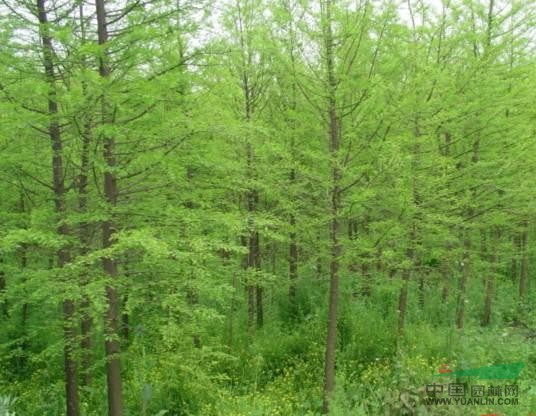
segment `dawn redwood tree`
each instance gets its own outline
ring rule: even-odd
[[[122,382],[120,362],[119,324],[120,318],[120,301],[116,282],[118,273],[116,260],[108,256],[102,259],[104,272],[109,276],[110,281],[106,288],[107,304],[105,323],[105,331],[106,335],[105,344],[108,403],[108,416],[123,416],[123,401]],[[104,143],[103,150],[103,155],[106,166],[104,174],[103,190],[109,210],[107,217],[102,224],[102,230],[103,248],[112,248],[114,235],[117,229],[117,225],[114,216],[113,210],[117,203],[118,189],[116,168],[115,139],[111,133],[104,133],[102,138]],[[109,80],[111,72],[108,60],[108,34],[106,4],[103,0],[96,0],[95,6],[97,23],[98,43],[102,48],[99,60],[99,74],[105,85]],[[101,124],[106,127],[110,126],[113,122],[112,107],[111,109],[105,93],[103,92],[101,98]]]
[[[64,164],[63,145],[58,117],[58,106],[56,90],[56,76],[54,68],[54,51],[48,25],[47,8],[44,0],[37,0],[37,7],[40,29],[44,70],[49,89],[48,96],[48,115],[50,119],[48,127],[52,150],[52,179],[56,214],[58,215],[58,234],[63,237],[69,237],[69,229],[66,223],[66,213],[64,173]],[[64,325],[64,357],[66,402],[67,408],[66,415],[71,416],[79,416],[78,387],[76,365],[74,356],[75,334],[74,318],[75,308],[73,299],[65,299],[63,303]],[[57,256],[58,267],[63,268],[71,259],[70,248],[65,246],[59,249]]]
[[[388,9],[374,18],[374,8],[370,2],[362,2],[350,11],[345,9],[343,4],[332,0],[324,0],[305,7],[306,15],[300,28],[300,37],[317,46],[318,55],[311,55],[309,50],[303,49],[301,56],[305,70],[297,79],[300,91],[317,117],[320,126],[327,138],[327,153],[323,159],[329,172],[321,182],[325,189],[327,211],[322,214],[322,224],[329,223],[329,285],[326,344],[324,364],[324,393],[323,412],[328,413],[330,399],[334,389],[340,276],[345,258],[343,254],[343,219],[349,217],[355,205],[365,210],[358,196],[361,191],[371,186],[374,180],[367,172],[376,163],[375,150],[389,130],[389,125],[375,110],[376,103],[373,99],[382,96],[373,80],[377,73],[384,43],[384,37],[395,15]]]
[[[262,283],[256,282],[258,273],[261,269],[261,252],[259,231],[256,222],[256,216],[259,209],[259,191],[257,183],[259,172],[256,144],[258,142],[255,124],[265,104],[265,94],[269,80],[267,72],[267,58],[266,51],[260,48],[260,44],[264,31],[261,12],[264,3],[258,0],[250,1],[236,0],[228,16],[229,26],[231,33],[230,45],[234,50],[234,59],[229,63],[231,72],[237,81],[240,89],[240,96],[237,101],[238,107],[236,112],[244,127],[245,167],[245,176],[246,187],[244,196],[247,219],[245,234],[242,238],[243,245],[247,247],[247,254],[243,264],[246,274],[246,286],[248,318],[248,327],[251,332],[255,326],[261,328],[264,322],[263,289]]]
[[[335,359],[337,332],[337,315],[339,292],[339,273],[341,252],[340,233],[340,221],[341,199],[340,190],[341,170],[339,164],[340,136],[340,117],[337,110],[337,86],[338,82],[336,78],[333,26],[333,8],[331,0],[321,2],[321,9],[322,17],[321,21],[323,46],[323,63],[325,72],[327,133],[331,160],[330,213],[330,229],[331,249],[330,272],[329,301],[324,378],[324,398],[323,411],[327,414],[329,410],[329,399],[334,389],[335,375]]]

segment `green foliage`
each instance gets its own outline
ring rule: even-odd
[[[536,186],[534,2],[488,0],[432,2],[412,0],[398,6],[395,1],[281,0],[106,2],[108,41],[99,43],[93,2],[43,1],[48,23],[39,23],[35,5],[19,0],[5,0],[0,8],[0,354],[0,416],[54,416],[65,414],[64,353],[67,344],[76,367],[81,416],[103,416],[107,411],[105,340],[118,340],[125,415],[158,416],[317,416],[322,414],[328,305],[337,303],[336,386],[330,401],[330,415],[463,415],[511,411],[498,406],[473,408],[428,406],[425,387],[442,364],[461,369],[520,361],[527,363],[518,381],[521,403],[512,411],[521,416],[536,411],[536,354],[535,217]],[[328,300],[329,286],[339,277],[338,301]],[[61,188],[52,180],[61,160]],[[109,334],[110,312],[117,322],[117,333]],[[106,226],[111,225],[111,241],[102,241]],[[118,292],[117,306],[110,301],[111,288]],[[75,307],[71,317],[64,310],[69,300]],[[109,194],[109,183],[117,184],[117,193]],[[91,324],[87,334],[82,334],[81,323]],[[118,269],[103,269],[103,259]],[[44,48],[49,36],[53,56]]]

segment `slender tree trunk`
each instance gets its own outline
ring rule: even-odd
[[[383,249],[379,244],[378,246],[375,254],[376,260],[376,271],[382,276],[384,272],[383,255]]]
[[[92,355],[91,350],[92,346],[91,333],[92,325],[93,321],[90,312],[90,304],[89,297],[85,294],[80,305],[80,310],[82,315],[81,324],[81,339],[82,361],[82,366],[81,370],[82,376],[81,384],[84,386],[90,386],[92,379],[91,369],[92,359]]]
[[[524,220],[522,224],[522,229],[520,241],[521,251],[521,266],[519,284],[519,297],[521,301],[525,300],[528,282],[528,221]]]
[[[520,251],[520,243],[521,239],[520,238],[519,233],[515,232],[512,238],[513,253],[511,258],[511,262],[510,271],[512,281],[517,282],[518,280],[518,269],[519,271],[518,265],[519,261],[518,258]]]
[[[408,295],[409,279],[410,281],[411,271],[408,269],[404,269],[402,273],[402,286],[399,293],[398,310],[398,335],[403,334],[405,326],[405,319],[407,311]],[[408,252],[407,255],[409,256],[412,252]]]
[[[52,150],[52,173],[55,207],[55,211],[60,223],[57,230],[59,235],[68,238],[69,230],[65,220],[66,216],[63,152],[63,146],[58,119],[58,110],[55,75],[53,60],[54,53],[51,39],[49,32],[45,0],[37,0],[37,7],[40,26],[44,68],[49,89],[48,94],[48,114],[50,118],[48,129]],[[63,302],[64,361],[66,404],[66,416],[79,416],[78,387],[76,365],[73,348],[75,344],[76,333],[73,324],[75,309],[73,300],[66,298]],[[68,246],[64,246],[57,253],[58,265],[61,269],[72,259]]]
[[[442,277],[443,285],[441,299],[444,303],[447,301],[449,296],[451,285],[451,279],[450,275],[451,269],[450,258],[446,255],[444,255],[440,262],[440,272]],[[439,153],[441,153],[446,157],[451,157],[450,152],[452,140],[452,136],[449,132],[445,132],[444,136],[444,140],[443,151]],[[449,253],[453,250],[452,244],[448,243],[446,245],[446,252]]]
[[[247,241],[248,251],[246,267],[247,271],[257,270],[260,265],[260,258],[259,235],[257,231],[254,216],[259,200],[257,191],[251,183],[246,193],[248,220],[248,232]],[[249,275],[246,284],[248,311],[248,328],[251,335],[255,327],[255,317],[257,327],[263,324],[263,305],[262,301],[263,295],[262,290],[259,285],[255,285],[251,280]],[[247,124],[251,122],[254,110],[253,101],[253,89],[250,80],[248,70],[252,64],[251,59],[248,52],[246,60],[243,64],[245,68],[242,74],[242,89],[244,97],[244,118]],[[255,179],[255,164],[253,147],[248,133],[246,144],[246,154],[247,178],[250,182]],[[240,33],[241,46],[244,52],[246,47],[242,25],[242,16],[240,14]]]
[[[291,318],[295,319],[299,313],[296,296],[298,273],[298,248],[296,228],[296,217],[294,211],[294,204],[296,197],[294,192],[296,185],[296,178],[297,174],[295,165],[296,153],[296,144],[295,135],[296,130],[295,119],[292,117],[290,129],[290,155],[292,165],[289,174],[289,186],[291,190],[290,196],[291,198],[291,212],[289,216],[289,281],[289,301]],[[290,33],[290,55],[291,67],[295,68],[294,43],[295,37],[292,22],[289,27]],[[291,91],[292,91],[290,109],[295,113],[297,106],[296,102],[297,92],[297,85],[293,81]]]
[[[371,295],[372,277],[369,264],[370,260],[370,253],[366,252],[362,257],[361,264],[361,273],[363,281],[363,285],[361,293],[364,296],[368,297]],[[365,215],[363,222],[363,235],[368,237],[369,233],[369,225],[370,219],[368,215]],[[356,229],[354,231],[354,238],[357,238],[357,222],[355,222]]]
[[[464,233],[463,241],[464,249],[462,259],[462,274],[459,280],[456,315],[456,327],[459,329],[463,329],[464,323],[465,308],[466,298],[466,290],[467,282],[469,277],[470,269],[470,255],[471,243],[468,235],[469,231],[465,228]]]
[[[127,345],[130,337],[130,318],[129,314],[127,310],[128,295],[126,294],[122,297],[121,304],[122,304],[121,311],[121,331],[122,338]],[[128,281],[128,274],[124,274],[126,275]]]
[[[88,295],[85,290],[89,281],[89,277],[88,273],[84,271],[81,276],[81,286],[84,290],[80,306],[81,322],[82,376],[82,385],[87,386],[91,385],[91,373],[90,369],[92,360],[91,353],[92,342],[91,341],[91,332],[93,323],[90,311],[91,302]],[[91,118],[85,113],[83,121],[81,160],[81,165],[78,183],[78,210],[81,215],[86,214],[88,209],[88,194],[89,156],[90,146],[92,134],[91,129]],[[83,220],[79,226],[80,255],[84,256],[88,255],[90,242],[90,231],[88,222]],[[84,96],[87,96],[87,86],[83,84]],[[80,9],[81,21],[83,21],[82,8],[80,4]]]
[[[255,268],[256,244],[256,233],[250,229],[247,239],[248,243],[248,251],[246,264],[246,268],[248,272],[247,281],[247,288],[246,286],[247,294],[248,316],[248,326],[250,333],[253,333],[255,325],[256,305],[255,306],[256,296],[256,288],[252,281],[251,273]],[[249,221],[251,227],[253,227],[253,220]]]
[[[406,253],[406,257],[410,264],[409,268],[404,269],[402,276],[403,282],[399,295],[398,318],[398,333],[401,335],[404,331],[408,300],[408,293],[409,281],[411,277],[412,271],[416,270],[420,266],[419,259],[416,249],[418,244],[418,224],[420,220],[420,214],[418,211],[421,200],[417,178],[418,169],[420,162],[420,145],[418,141],[420,137],[420,132],[418,120],[415,120],[415,128],[414,135],[416,141],[413,148],[413,155],[411,167],[412,173],[412,202],[416,211],[411,218],[411,223],[410,236]],[[424,304],[424,281],[422,276],[419,277],[419,303]]]
[[[118,274],[116,260],[105,256],[102,260],[104,273],[109,276],[110,282],[106,287],[107,307],[105,322],[105,345],[108,399],[108,408],[109,416],[123,416],[122,383],[120,361],[119,325],[120,317],[120,302],[116,284]],[[110,211],[107,218],[102,224],[103,248],[110,248],[113,244],[113,238],[117,227],[112,209],[116,206],[118,193],[117,180],[115,170],[116,166],[115,153],[115,139],[109,135],[105,135],[103,155],[106,166],[104,177],[104,194]],[[98,31],[98,44],[105,47],[108,41],[108,35],[106,19],[105,0],[96,0],[96,12]],[[99,60],[99,76],[106,80],[111,75],[105,50]],[[103,94],[102,99],[102,124],[108,124],[112,122],[109,106]]]
[[[440,271],[442,278],[443,286],[441,295],[441,299],[443,303],[447,301],[449,296],[451,281],[450,283],[449,268],[449,264],[447,259],[443,258],[440,262]]]
[[[317,252],[315,268],[316,276],[317,280],[322,280],[323,278],[323,264],[322,249],[323,251],[322,243],[321,234],[319,231],[316,238],[316,243],[317,247],[316,248]]]
[[[28,334],[28,329],[27,325],[29,317],[29,305],[25,300],[22,304],[21,314],[20,331],[22,335],[20,343],[18,343],[21,352],[16,359],[17,365],[21,372],[25,370],[28,359],[28,351],[30,347],[30,338]],[[21,282],[23,288],[22,295],[24,299],[26,299],[26,281],[27,283],[26,271],[28,260],[27,254],[28,250],[27,244],[23,243],[20,247],[19,252],[20,254]],[[21,212],[25,212],[24,199],[21,193],[20,204],[20,208]]]
[[[260,270],[260,258],[259,235],[256,226],[254,216],[259,201],[257,192],[254,188],[250,188],[247,192],[248,231],[248,251],[246,268],[251,272]],[[259,327],[263,325],[263,297],[262,288],[251,281],[251,276],[248,276],[247,288],[248,304],[248,325],[250,332],[253,332],[255,325]],[[248,175],[251,181],[254,176],[254,162],[253,149],[249,140],[246,147],[247,153],[247,159]],[[250,110],[246,109],[246,119],[250,121]],[[246,101],[248,100],[246,94]]]
[[[481,326],[488,326],[491,322],[493,299],[494,294],[495,278],[496,269],[497,261],[497,246],[499,242],[500,236],[499,230],[498,229],[493,237],[492,247],[492,251],[487,257],[490,264],[490,269],[487,274],[485,285],[485,297],[483,314],[481,322]]]
[[[230,353],[232,352],[234,343],[234,317],[236,309],[236,292],[238,289],[238,280],[235,271],[232,271],[231,280],[231,285],[233,290],[231,295],[229,307],[228,328],[227,341],[227,345]],[[221,253],[223,265],[228,267],[230,254],[228,250],[222,248]]]
[[[198,307],[199,301],[199,294],[197,289],[195,286],[195,274],[192,270],[189,277],[189,284],[187,288],[186,298],[189,306],[192,310]],[[190,184],[194,177],[194,168],[189,164],[186,168],[186,179]],[[201,347],[201,338],[199,333],[194,333],[192,337],[194,347],[199,348]],[[185,207],[191,210],[195,209],[195,204],[193,200],[187,199],[185,202]],[[186,236],[188,232],[184,226],[184,235]],[[193,271],[193,264],[189,264],[192,268]],[[181,54],[181,60],[183,57]]]
[[[469,232],[470,232],[469,227],[465,227],[462,229],[463,237],[463,242],[464,250],[462,258],[462,275],[459,281],[458,292],[458,297],[456,315],[456,327],[459,329],[463,329],[464,325],[465,307],[466,301],[466,288],[470,273],[470,266],[471,256],[470,258],[471,242]],[[473,165],[479,162],[480,156],[480,137],[477,137],[473,143],[472,150],[471,162]],[[470,205],[466,210],[467,219],[471,220],[474,214],[474,210]],[[476,193],[476,187],[471,190],[471,199],[474,200]]]
[[[23,276],[22,279],[23,287],[26,283],[27,279],[25,275],[28,261],[27,253],[28,249],[27,245],[23,243],[20,248],[20,264]],[[29,316],[29,306],[27,302],[23,302],[22,307],[21,326],[23,331],[26,332],[27,324]]]
[[[290,229],[289,238],[289,281],[290,279],[289,288],[289,294],[288,292],[290,310],[292,318],[296,318],[298,312],[296,294],[296,283],[298,276],[298,250],[296,233],[295,229],[296,225],[295,217],[294,213],[291,213],[289,219],[289,225]],[[295,182],[295,172],[292,168],[290,176],[291,183]]]
[[[419,306],[421,310],[423,310],[425,306],[425,280],[423,275],[423,271],[419,271],[419,284],[418,288],[419,298],[418,297],[419,302]]]
[[[256,287],[256,320],[257,328],[261,328],[264,324],[264,318],[263,297],[263,287],[258,285]]]
[[[352,218],[348,218],[348,239],[353,245],[357,237],[358,228],[356,219]],[[360,283],[359,278],[352,278],[351,282],[352,284],[352,297],[357,298],[360,293],[359,289]],[[352,258],[349,263],[348,270],[351,276],[359,270],[359,265],[356,260]],[[365,294],[363,288],[364,288],[365,284],[363,283],[361,294]],[[362,268],[364,263],[362,261],[361,268]]]
[[[264,316],[263,289],[262,285],[257,284],[255,290],[256,288],[256,322],[257,328],[261,328],[264,324]],[[261,270],[261,264],[260,241],[260,237],[258,232],[256,231],[254,236],[255,240],[255,256],[254,267],[257,273]]]
[[[413,220],[408,247],[406,251],[406,256],[411,265],[409,268],[405,268],[402,273],[402,280],[403,280],[399,295],[398,310],[398,334],[401,335],[404,333],[405,324],[405,320],[407,312],[409,283],[415,262],[415,248],[417,236],[416,222]]]
[[[330,193],[331,199],[330,203],[331,213],[330,236],[331,246],[330,279],[327,330],[325,357],[324,388],[323,413],[327,414],[329,410],[329,402],[335,386],[335,372],[338,306],[339,292],[339,272],[342,247],[339,240],[340,226],[341,193],[340,189],[341,171],[339,164],[340,136],[340,129],[337,111],[336,95],[337,83],[335,75],[334,50],[332,27],[331,0],[326,0],[323,5],[324,18],[323,25],[325,48],[325,60],[326,78],[328,91],[327,108],[329,150],[331,158],[331,186]]]
[[[8,306],[7,301],[5,298],[6,286],[6,282],[4,268],[4,261],[2,256],[0,256],[0,313],[2,317],[7,318],[8,316]]]
[[[255,286],[255,302],[256,324],[257,328],[261,328],[264,323],[263,293],[263,287],[257,283]],[[259,234],[256,230],[252,235],[253,241],[253,267],[256,272],[260,271],[261,267],[260,246],[259,238]]]
[[[250,239],[249,230],[247,235],[241,237],[241,241],[243,246],[245,246],[248,250],[247,254],[243,258],[242,266],[246,273],[245,288],[246,293],[247,313],[247,321],[248,331],[250,335],[253,333],[255,316],[255,292],[254,287],[251,283],[251,276],[249,276],[250,270],[251,256]]]

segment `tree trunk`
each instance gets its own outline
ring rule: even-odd
[[[462,275],[459,280],[458,291],[457,303],[456,316],[456,327],[459,329],[463,329],[464,323],[465,308],[466,298],[466,287],[469,276],[470,270],[470,253],[471,243],[468,234],[467,228],[464,232],[465,234],[463,242],[464,246],[464,250],[462,258]]]
[[[256,284],[256,320],[257,328],[261,328],[264,324],[264,316],[263,293],[263,289],[262,285]],[[261,270],[261,262],[260,243],[260,239],[259,234],[256,230],[255,235],[255,257],[254,266],[257,273]]]
[[[58,119],[58,110],[55,75],[53,60],[54,52],[48,26],[47,13],[44,0],[37,0],[37,8],[40,27],[40,34],[42,45],[43,61],[46,78],[48,85],[48,114],[50,118],[48,129],[48,134],[51,141],[52,155],[52,176],[55,206],[55,210],[59,223],[57,231],[60,236],[68,238],[69,230],[65,220],[66,209],[65,202],[64,167],[63,158],[63,146]],[[66,416],[79,416],[78,386],[76,367],[73,348],[75,343],[76,333],[73,326],[73,322],[75,309],[73,300],[66,298],[63,302],[64,363],[66,402]],[[68,246],[63,246],[57,253],[58,266],[62,268],[72,259]]]
[[[317,247],[316,248],[317,252],[315,268],[316,276],[317,280],[322,280],[323,278],[323,264],[322,249],[323,251],[322,243],[321,234],[319,231],[316,238],[316,243]]]
[[[410,233],[408,245],[406,252],[406,257],[409,262],[409,269],[405,269],[402,276],[403,280],[403,284],[399,295],[398,318],[398,332],[401,336],[404,331],[408,300],[408,292],[409,282],[413,270],[418,269],[419,263],[419,258],[416,250],[418,243],[418,226],[421,214],[417,211],[421,202],[421,198],[417,181],[418,168],[420,163],[420,144],[418,141],[420,137],[420,132],[418,120],[416,118],[415,123],[414,137],[416,141],[414,142],[411,167],[412,175],[412,200],[415,211],[411,218]],[[420,275],[419,282],[419,303],[424,305],[424,280]]]
[[[89,281],[89,274],[83,271],[80,281],[83,289],[82,300],[80,305],[81,323],[82,377],[81,381],[83,386],[89,386],[91,383],[91,373],[90,369],[92,360],[91,351],[92,344],[91,339],[91,332],[93,323],[90,311],[91,302],[85,290]],[[82,130],[81,134],[82,146],[80,157],[81,163],[78,181],[78,210],[81,215],[86,214],[88,209],[88,178],[90,167],[90,163],[89,154],[92,135],[91,114],[84,113],[82,121]],[[84,220],[79,225],[80,256],[84,256],[88,255],[90,242],[90,233],[89,224]],[[81,34],[81,41],[84,45],[86,41],[85,22],[83,11],[83,5],[81,2],[79,6],[79,11]],[[82,83],[83,97],[88,98],[88,88],[85,82]],[[83,66],[87,66],[83,57]],[[89,98],[86,101],[89,106]]]
[[[487,326],[491,323],[492,309],[493,297],[494,293],[495,277],[497,258],[497,246],[500,238],[499,231],[497,231],[495,236],[493,236],[494,240],[492,243],[492,252],[486,257],[490,264],[490,268],[487,273],[487,277],[485,283],[485,296],[483,314],[481,322],[481,326]]]
[[[398,316],[398,334],[401,335],[404,333],[405,323],[405,318],[407,313],[408,295],[409,282],[411,277],[412,269],[415,263],[415,250],[417,234],[416,224],[414,220],[413,222],[410,235],[410,239],[408,247],[406,251],[406,256],[410,263],[410,267],[403,270],[402,275],[403,283],[399,293]]]
[[[257,283],[255,286],[255,302],[256,324],[257,328],[261,328],[264,323],[263,294],[263,287]],[[256,272],[260,271],[261,265],[259,234],[256,230],[252,236],[253,240],[253,267]]]
[[[251,274],[255,271],[259,270],[260,266],[259,234],[255,228],[256,226],[254,217],[258,202],[258,193],[251,185],[247,192],[248,234],[247,238],[248,246],[248,251],[246,268]],[[259,286],[253,283],[249,274],[247,285],[248,307],[248,326],[251,333],[254,331],[255,323],[255,318],[257,318],[256,323],[257,327],[263,324],[262,293]],[[248,141],[246,145],[247,155],[247,168],[249,181],[254,178],[254,160],[252,144]],[[251,116],[249,106],[246,106],[246,120],[249,121]],[[249,100],[246,93],[246,102]]]
[[[448,260],[444,257],[440,262],[440,271],[442,279],[443,285],[441,296],[441,299],[444,304],[448,299],[450,288],[451,282],[450,284],[449,269],[449,265]],[[450,248],[447,249],[450,251]]]
[[[521,250],[521,266],[519,284],[519,297],[522,302],[525,299],[526,295],[528,280],[528,221],[524,220],[522,224],[522,231],[520,240]]]
[[[91,382],[91,373],[90,368],[92,360],[91,355],[91,332],[93,323],[90,311],[91,302],[85,290],[89,281],[89,277],[88,273],[83,271],[80,280],[83,289],[82,300],[80,306],[81,320],[81,324],[82,374],[82,385],[89,386]],[[84,130],[82,138],[81,167],[78,184],[78,207],[79,213],[83,215],[87,213],[87,205],[88,193],[87,188],[88,184],[89,162],[89,151],[91,136],[91,130],[90,121],[86,119],[84,122]],[[80,255],[85,256],[89,253],[90,235],[89,225],[86,221],[82,221],[79,226]]]
[[[8,316],[8,306],[7,301],[5,298],[6,285],[5,274],[3,267],[3,258],[4,257],[0,256],[0,313],[2,317],[7,318]]]
[[[423,310],[425,306],[425,280],[423,275],[423,271],[420,271],[419,282],[418,291],[419,297],[418,295],[419,306],[421,310]]]
[[[513,282],[518,282],[518,258],[520,251],[521,241],[519,233],[515,232],[512,238],[513,253],[511,259],[511,263],[510,270],[511,278]]]
[[[348,238],[351,243],[353,247],[357,238],[358,232],[358,226],[356,218],[348,218]],[[360,295],[366,295],[366,282],[363,283],[359,291],[361,283],[358,277],[354,279],[353,276],[351,281],[352,285],[352,297],[356,298]],[[359,265],[356,259],[353,258],[349,261],[348,270],[351,276],[359,270]],[[364,268],[365,262],[361,262],[361,272],[363,277],[365,271]]]
[[[466,288],[470,273],[470,266],[471,256],[470,258],[471,242],[469,232],[469,227],[465,227],[462,229],[463,237],[463,242],[464,250],[462,258],[462,275],[459,281],[456,317],[456,327],[459,329],[463,329],[464,325],[464,321],[466,298]],[[477,137],[473,143],[472,150],[471,162],[473,165],[479,162],[480,156],[480,137]],[[474,208],[470,206],[466,208],[466,217],[469,221],[473,218],[474,212]],[[477,191],[475,187],[470,190],[471,196],[471,200],[474,200]]]
[[[229,310],[227,344],[229,352],[230,354],[233,350],[234,338],[234,317],[236,309],[236,292],[238,289],[238,281],[237,276],[235,271],[232,271],[231,284],[233,290],[231,294],[230,301]],[[221,253],[223,264],[224,266],[228,266],[230,254],[228,250],[222,248]]]
[[[298,249],[295,229],[296,225],[295,216],[291,212],[289,220],[290,233],[289,234],[289,283],[289,293],[288,291],[289,300],[290,314],[293,319],[297,317],[298,312],[296,294],[296,283],[298,276]],[[295,180],[295,172],[293,168],[290,175],[291,183]]]
[[[336,103],[336,94],[337,82],[335,78],[331,6],[331,0],[326,0],[324,4],[324,20],[323,24],[325,48],[325,60],[326,78],[328,90],[327,109],[328,128],[327,129],[331,162],[330,214],[331,214],[330,234],[331,248],[329,297],[325,359],[324,386],[323,413],[327,414],[329,410],[329,402],[335,386],[335,371],[337,328],[337,315],[339,292],[339,272],[342,249],[339,239],[340,225],[341,193],[340,189],[341,171],[339,165],[340,129]]]
[[[27,261],[28,263],[27,253],[28,249],[27,244],[23,243],[20,248],[20,264],[23,276],[22,279],[23,288],[26,283],[25,269],[27,268]],[[29,316],[29,307],[27,302],[25,301],[22,306],[21,326],[23,331],[26,331],[26,328]],[[24,209],[24,206],[21,207]]]
[[[115,286],[118,274],[116,260],[106,257],[102,259],[104,273],[109,277],[110,283],[106,286],[107,306],[105,325],[105,345],[108,401],[108,408],[109,416],[123,416],[122,384],[120,363],[119,322],[121,314],[119,310],[120,304],[118,292]],[[104,194],[109,210],[107,219],[102,224],[103,248],[110,248],[113,244],[113,238],[116,231],[115,219],[112,210],[116,206],[118,191],[117,187],[115,151],[115,139],[107,134],[104,138],[104,145],[103,154],[106,167],[104,174]],[[98,31],[98,44],[102,46],[106,45],[108,41],[108,34],[106,22],[105,0],[96,0],[96,11]],[[105,50],[99,60],[99,74],[102,79],[109,79],[110,71]],[[103,94],[101,103],[102,109],[102,124],[108,124],[112,121],[106,98]]]
[[[123,341],[128,344],[130,336],[130,318],[127,309],[128,295],[123,295],[121,305],[122,303],[121,323],[120,330]],[[128,280],[128,275],[124,274],[127,278]]]
[[[363,281],[363,285],[361,293],[364,296],[368,297],[371,295],[372,277],[370,270],[370,253],[366,252],[362,257],[361,264],[361,273]],[[368,215],[365,215],[363,222],[363,236],[369,237],[369,225],[370,219]],[[356,228],[354,231],[354,239],[357,238],[357,221],[355,224]]]

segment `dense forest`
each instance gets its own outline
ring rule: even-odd
[[[0,416],[138,416],[493,415],[529,416],[536,413],[536,4],[534,0],[303,0],[1,0],[0,15]]]

